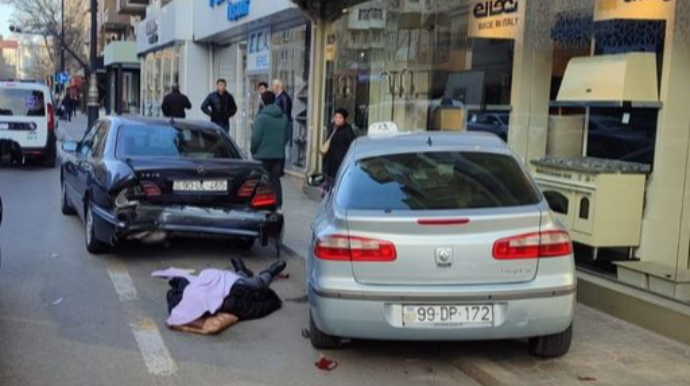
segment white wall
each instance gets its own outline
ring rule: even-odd
[[[272,15],[288,9],[297,9],[297,6],[293,4],[291,0],[253,0],[250,2],[249,15],[236,21],[229,21],[227,13],[228,5],[226,0],[220,6],[211,7],[208,0],[197,0],[189,3],[194,3],[194,22],[193,30],[195,40],[201,40],[236,27],[245,26],[252,22],[264,17]],[[234,4],[238,0],[232,0]]]
[[[202,102],[211,90],[209,87],[210,71],[210,58],[209,49],[204,45],[188,42],[185,46],[184,59],[180,68],[181,88],[191,101],[193,108],[187,112],[187,119],[199,119],[204,120],[208,119],[200,110]]]

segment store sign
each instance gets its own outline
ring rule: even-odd
[[[482,0],[478,1],[474,1],[470,11],[469,36],[477,38],[516,39],[520,34],[526,0]]]
[[[270,45],[271,33],[270,27],[250,34],[248,39],[247,66],[247,72],[251,73],[266,72],[270,72],[271,58],[271,49]]]
[[[209,6],[213,8],[221,6],[223,3],[227,3],[227,19],[234,22],[246,17],[249,16],[250,12],[251,0],[241,0],[237,1],[227,0],[209,0]]]
[[[601,21],[617,19],[630,20],[666,20],[671,17],[675,4],[675,0],[596,0],[594,20]]]

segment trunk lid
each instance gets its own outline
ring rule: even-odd
[[[265,173],[260,163],[239,159],[193,159],[170,157],[152,157],[150,158],[131,158],[125,161],[134,169],[139,183],[153,183],[160,188],[160,195],[148,197],[147,201],[153,204],[170,204],[220,207],[225,206],[248,206],[259,182]],[[240,194],[240,190],[249,181],[257,181],[254,185],[244,194]],[[228,186],[222,190],[222,185]]]
[[[541,212],[535,205],[521,207],[459,211],[392,212],[364,210],[348,210],[348,235],[392,242],[396,246],[397,256],[396,261],[380,263],[353,262],[353,272],[356,280],[362,284],[383,285],[458,285],[503,284],[531,281],[536,277],[539,259],[511,260],[497,260],[493,258],[493,246],[498,239],[539,232],[541,220]]]

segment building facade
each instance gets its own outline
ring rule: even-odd
[[[228,89],[234,96],[239,107],[238,114],[231,122],[231,135],[245,152],[249,154],[251,131],[259,106],[258,83],[263,82],[271,84],[274,79],[280,79],[293,102],[291,140],[286,152],[286,168],[289,172],[304,176],[308,167],[308,151],[310,138],[308,127],[308,109],[311,32],[310,24],[300,10],[290,0],[275,0],[270,2],[258,1],[240,1],[194,2],[194,37],[196,43],[204,45],[210,69],[209,80],[212,87],[216,80],[222,78],[228,80]]]
[[[655,304],[690,305],[690,109],[686,108],[690,92],[690,2],[675,0],[507,0],[395,0],[351,1],[295,0],[314,21],[311,119],[313,123],[311,165],[319,165],[318,147],[334,109],[344,107],[351,111],[351,123],[362,135],[373,122],[392,121],[402,130],[488,131],[505,139],[530,168],[560,220],[570,229],[577,247],[577,259],[583,286],[598,283],[595,290],[580,293],[594,302],[610,291],[637,299],[653,297]],[[609,311],[622,309],[615,302],[608,305]]]

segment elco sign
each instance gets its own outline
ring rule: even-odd
[[[671,17],[675,4],[675,0],[596,0],[594,20],[601,21],[617,19],[658,20],[665,20]]]
[[[519,36],[524,12],[524,8],[526,0],[482,0],[473,2],[474,6],[470,10],[470,19],[468,35],[471,37],[483,38],[514,39]]]

